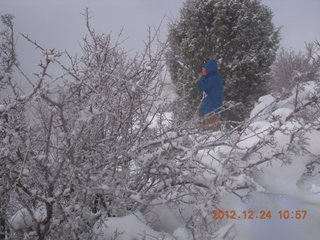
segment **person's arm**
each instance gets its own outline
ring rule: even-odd
[[[210,90],[213,86],[213,79],[211,78],[207,78],[203,76],[197,81],[197,86],[198,90],[203,91]]]

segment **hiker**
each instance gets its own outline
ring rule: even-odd
[[[221,109],[223,102],[223,80],[218,72],[217,63],[215,60],[210,60],[202,66],[201,72],[202,76],[197,82],[197,87],[199,91],[204,91],[206,95],[202,100],[199,110],[199,114],[204,117],[204,129],[209,130],[217,131],[219,128],[219,112]]]

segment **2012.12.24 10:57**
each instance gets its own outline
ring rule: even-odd
[[[254,210],[236,211],[237,210],[226,211],[218,210],[214,210],[213,212],[212,210],[212,215],[211,219],[271,219],[274,215],[272,211],[270,210],[252,211]],[[276,215],[281,219],[305,219],[307,215],[307,211],[305,210],[296,210],[292,211],[286,210],[279,210]]]

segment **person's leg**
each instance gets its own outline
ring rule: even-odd
[[[211,114],[205,115],[204,120],[205,129],[208,130],[218,131],[220,127],[219,121],[220,117],[220,115],[216,113]]]

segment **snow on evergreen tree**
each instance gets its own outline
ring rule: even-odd
[[[183,115],[176,111],[181,117],[190,118],[196,110],[201,98],[201,93],[196,90],[195,82],[199,77],[200,68],[203,62],[212,59],[218,60],[220,72],[225,81],[225,100],[242,104],[236,109],[232,109],[233,114],[229,115],[229,119],[239,120],[246,116],[255,100],[266,92],[265,84],[269,76],[270,67],[274,60],[279,41],[279,30],[275,28],[272,22],[272,11],[258,0],[235,0],[231,1],[213,0],[187,0],[181,11],[180,19],[169,26],[169,40],[168,63],[172,80],[176,87],[176,91],[179,97],[178,102],[179,109],[184,111]]]

